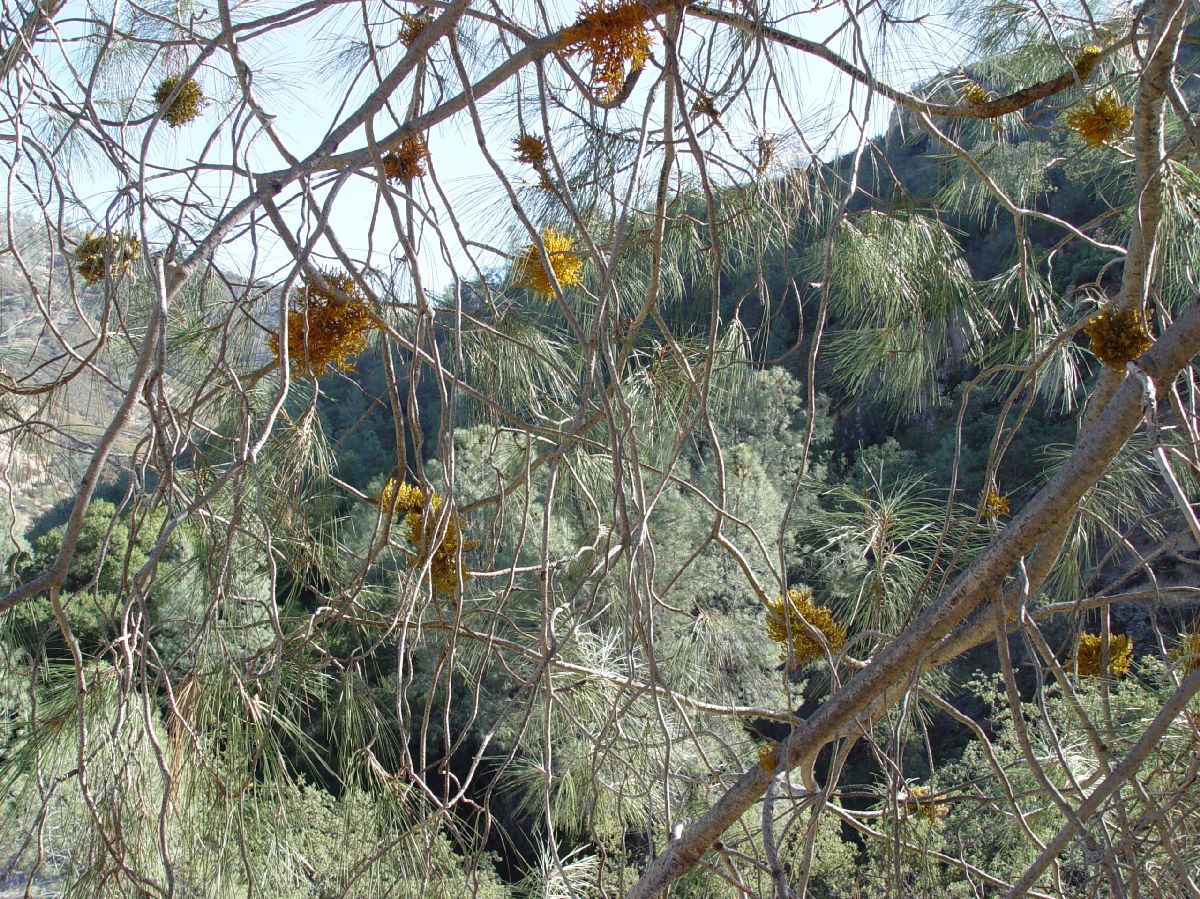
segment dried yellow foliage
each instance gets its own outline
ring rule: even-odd
[[[1094,147],[1100,147],[1111,143],[1122,137],[1128,131],[1133,119],[1133,111],[1131,107],[1121,102],[1113,92],[1106,92],[1090,99],[1067,115],[1068,126],[1082,137],[1087,144]]]
[[[783,658],[791,668],[826,656],[826,647],[831,654],[839,651],[846,642],[846,630],[834,619],[830,610],[812,603],[812,590],[793,588],[767,605],[766,631],[769,638],[783,646]]]
[[[397,147],[383,156],[381,161],[384,174],[388,180],[409,182],[426,174],[425,162],[429,159],[429,149],[421,136],[411,136],[402,141]]]
[[[1084,632],[1081,636],[1075,659],[1076,673],[1081,676],[1098,677],[1101,672],[1101,635]],[[1133,645],[1131,639],[1124,635],[1117,635],[1110,638],[1109,651],[1109,673],[1115,676],[1127,674],[1130,670],[1133,658]]]
[[[156,89],[153,96],[155,102],[162,109],[162,119],[173,127],[178,127],[195,119],[199,116],[205,98],[197,81],[193,78],[189,78],[180,85],[181,75],[172,75],[165,79]],[[166,105],[178,85],[180,90],[173,101]]]
[[[542,240],[555,278],[563,289],[582,284],[583,259],[574,251],[574,240],[551,227],[547,227],[542,233]],[[531,244],[514,263],[511,280],[516,286],[525,287],[549,300],[554,295],[553,280],[543,265],[537,246]]]
[[[366,349],[367,334],[374,326],[367,303],[353,279],[345,272],[327,271],[322,273],[328,289],[317,284],[315,279],[307,279],[304,287],[297,291],[288,314],[287,350],[293,370],[300,372],[306,371],[318,378],[331,365],[345,372],[352,369],[349,359]],[[280,360],[279,336],[273,332],[268,339],[268,344],[276,359]]]
[[[646,23],[650,13],[636,0],[614,3],[609,0],[596,0],[595,5],[584,8],[575,24],[566,30],[566,49],[574,55],[586,55],[592,68],[592,78],[602,100],[611,100],[619,93],[626,79],[626,66],[631,72],[641,69],[650,56],[651,36]]]
[[[1152,344],[1153,340],[1147,329],[1143,310],[1136,308],[1120,309],[1111,305],[1097,313],[1084,327],[1084,333],[1088,336],[1092,353],[1106,366],[1117,371],[1124,371],[1126,363],[1140,357]]]
[[[478,545],[478,541],[464,541],[457,513],[451,512],[440,541],[434,547],[433,542],[437,532],[436,524],[444,500],[439,494],[433,493],[428,498],[428,515],[421,511],[408,512],[405,517],[406,537],[416,548],[416,554],[409,557],[408,566],[409,570],[421,567],[430,559],[430,578],[433,591],[443,594],[452,594],[458,591],[460,583],[469,580],[469,574],[460,571],[459,560],[460,552],[471,549]]]
[[[122,231],[111,234],[88,234],[76,247],[74,254],[76,269],[86,285],[90,286],[103,281],[107,277],[118,278],[128,270],[133,262],[141,254],[141,245],[139,240],[126,232]]]

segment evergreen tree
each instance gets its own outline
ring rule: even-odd
[[[78,10],[34,0],[0,18],[5,229],[0,267],[0,405],[7,562],[0,588],[0,882],[87,896],[392,896],[913,895],[1196,895],[1197,593],[1200,305],[1196,303],[1193,3],[771,4],[608,0],[563,4],[125,3]]]

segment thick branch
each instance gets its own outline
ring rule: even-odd
[[[85,514],[102,472],[115,443],[129,421],[155,356],[162,307],[156,304],[150,319],[142,349],[128,387],[120,405],[97,445],[87,469],[80,483],[55,561],[51,568],[36,578],[18,587],[0,599],[0,613],[45,590],[60,587],[65,581],[76,544],[82,532]]]
[[[1079,807],[1076,818],[1084,822],[1097,813],[1106,801],[1134,776],[1149,754],[1158,746],[1166,731],[1185,709],[1189,701],[1200,689],[1200,668],[1186,677],[1155,717],[1131,750]],[[1005,896],[1010,897],[1023,896],[1051,862],[1065,850],[1070,841],[1079,834],[1078,825],[1068,820],[1035,861]]]
[[[1069,460],[1001,534],[997,535],[953,585],[807,720],[799,724],[783,746],[789,768],[809,763],[823,746],[857,721],[896,683],[903,681],[922,663],[924,657],[976,607],[997,595],[997,588],[1020,558],[1028,553],[1055,525],[1070,516],[1079,500],[1093,487],[1142,419],[1142,389],[1132,378],[1122,384],[1091,430],[1084,434]],[[691,868],[708,848],[763,794],[772,774],[755,765],[741,775],[737,782],[652,863],[629,894],[630,899],[646,899],[655,895]],[[1191,305],[1140,361],[1162,389],[1166,387],[1200,350],[1200,304]]]

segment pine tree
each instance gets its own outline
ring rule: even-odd
[[[1197,893],[1195,599],[1200,430],[1194,362],[1200,343],[1194,272],[1197,169],[1192,3],[832,5],[591,0],[578,7],[478,3],[266,6],[197,3],[6,7],[0,35],[5,220],[0,375],[7,561],[0,587],[1,877],[93,896],[240,895],[810,895],[978,889],[1040,895]],[[932,54],[962,48],[953,71]]]

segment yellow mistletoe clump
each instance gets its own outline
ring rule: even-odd
[[[430,585],[437,594],[452,594],[458,591],[460,582],[469,581],[469,574],[460,571],[459,561],[460,551],[470,550],[479,545],[477,540],[464,541],[457,513],[451,512],[445,526],[445,530],[436,546],[432,544],[438,533],[437,526],[445,499],[435,491],[426,494],[420,487],[390,477],[378,496],[371,499],[371,503],[382,508],[386,514],[402,515],[404,519],[405,537],[416,549],[407,555],[406,564],[409,570],[420,568],[429,560]]]
[[[905,816],[931,821],[946,816],[948,811],[945,805],[931,802],[932,791],[930,787],[921,785],[913,785],[908,788],[906,796],[901,805]]]
[[[383,156],[381,161],[384,174],[388,180],[409,182],[426,174],[425,162],[430,158],[429,149],[421,136],[413,136],[405,139],[394,149]]]
[[[198,83],[194,78],[190,78],[180,84],[182,75],[172,75],[165,79],[156,89],[153,96],[155,102],[162,110],[162,119],[175,128],[194,120],[199,116],[205,98]],[[169,99],[178,86],[178,92],[174,99],[167,105]]]
[[[774,741],[762,744],[759,748],[757,755],[757,763],[760,769],[770,772],[775,771],[778,761],[777,757],[778,743]]]
[[[115,279],[124,274],[141,252],[140,240],[125,232],[121,231],[111,234],[88,234],[76,247],[74,254],[77,271],[88,287],[105,280],[106,276]]]
[[[959,91],[966,102],[973,106],[980,106],[986,103],[990,100],[990,95],[988,91],[976,82],[972,80],[968,80]]]
[[[846,642],[846,630],[834,619],[830,610],[812,603],[812,590],[793,588],[788,590],[786,597],[781,596],[767,604],[766,630],[769,638],[783,646],[783,657],[789,668],[825,657],[827,651],[835,654]]]
[[[1124,371],[1126,363],[1139,357],[1150,347],[1153,341],[1147,329],[1143,310],[1136,308],[1121,309],[1114,306],[1109,306],[1097,313],[1084,327],[1084,333],[1088,336],[1092,353],[1106,366],[1117,371]]]
[[[515,157],[516,161],[538,168],[546,164],[548,151],[544,139],[532,134],[524,133],[514,139]]]
[[[547,227],[542,233],[542,239],[554,278],[563,289],[582,284],[583,259],[574,251],[574,240],[551,227]],[[551,273],[544,268],[537,246],[531,244],[514,263],[511,280],[516,286],[525,287],[549,300],[555,295]]]
[[[406,12],[400,14],[400,27],[397,37],[400,43],[406,47],[410,46],[419,34],[432,20],[428,15],[418,13]]]
[[[464,541],[457,513],[451,512],[440,541],[434,547],[433,542],[438,532],[437,523],[445,499],[435,492],[427,498],[428,515],[423,510],[409,511],[405,516],[406,537],[416,548],[416,553],[408,556],[407,565],[410,570],[421,567],[430,559],[430,582],[435,593],[452,594],[458,591],[460,582],[470,579],[466,572],[460,572],[459,561],[460,551],[471,549],[478,545],[478,541]]]
[[[1112,143],[1127,132],[1133,120],[1133,111],[1131,107],[1122,103],[1114,93],[1106,92],[1098,96],[1090,98],[1086,103],[1068,114],[1067,123],[1070,128],[1081,136],[1088,145],[1098,147]]]
[[[627,65],[631,72],[641,69],[650,56],[651,38],[646,22],[650,14],[638,0],[615,2],[611,0],[596,0],[594,6],[584,8],[575,24],[565,31],[566,47],[573,55],[586,55],[592,68],[593,80],[602,99],[607,101],[617,96],[624,84]]]
[[[989,490],[984,499],[984,517],[991,522],[996,522],[999,518],[1010,514],[1010,505],[1008,497],[1000,494],[994,490]]]
[[[1084,632],[1081,636],[1076,654],[1076,673],[1081,676],[1098,677],[1101,672],[1101,635]],[[1133,642],[1127,635],[1117,635],[1110,638],[1109,651],[1109,673],[1115,676],[1127,674],[1130,670],[1133,658]]]
[[[345,272],[327,271],[322,273],[327,287],[319,286],[315,279],[306,279],[305,286],[298,291],[288,312],[287,350],[293,369],[299,372],[306,371],[319,378],[331,364],[344,372],[353,369],[348,360],[365,349],[368,333],[374,326],[367,303],[353,279]],[[278,334],[272,333],[267,342],[277,360],[281,360]]]
[[[419,512],[423,509],[425,502],[424,495],[420,488],[394,478],[389,478],[383,487],[379,495],[369,500],[371,504],[381,507],[386,513],[406,515],[413,512]]]
[[[514,159],[521,163],[530,165],[539,176],[539,187],[546,190],[555,191],[548,164],[548,148],[543,138],[531,134],[523,133],[514,140]]]
[[[1080,80],[1086,80],[1092,73],[1102,52],[1102,47],[1095,45],[1086,45],[1081,49],[1074,62],[1074,69]]]
[[[1200,631],[1187,632],[1180,635],[1180,642],[1175,648],[1172,654],[1173,658],[1182,668],[1183,676],[1189,676],[1200,667]]]
[[[691,108],[691,112],[693,116],[703,115],[707,116],[715,122],[720,123],[720,115],[714,98],[704,94],[699,94],[695,100]]]

